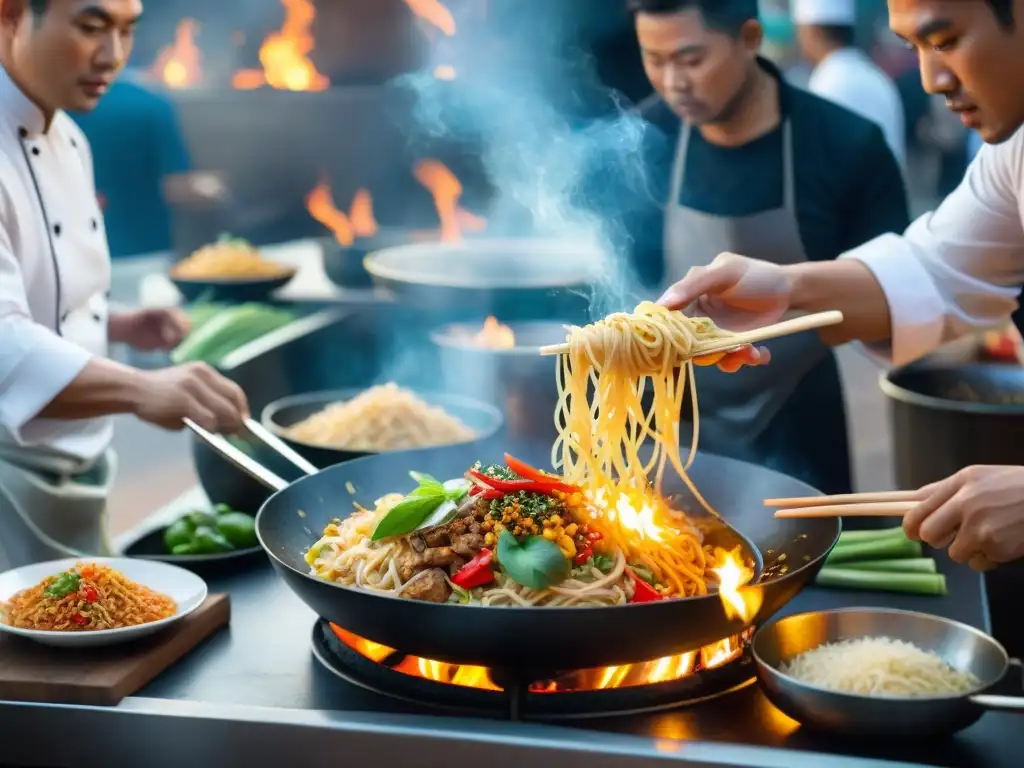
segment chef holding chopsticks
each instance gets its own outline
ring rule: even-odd
[[[630,0],[645,69],[658,95],[641,112],[662,143],[647,163],[650,169],[665,169],[668,179],[660,249],[663,288],[691,269],[708,265],[720,251],[744,251],[778,264],[819,263],[885,232],[901,231],[910,221],[901,169],[878,126],[840,106],[789,85],[775,66],[757,55],[763,37],[756,0]],[[833,493],[849,492],[851,481],[845,412],[837,364],[832,352],[811,332],[774,340],[768,345],[778,365],[739,378],[708,367],[698,370],[701,448],[711,452],[770,466]]]
[[[236,429],[248,408],[238,386],[205,367],[182,367],[153,372],[135,370],[106,359],[108,340],[144,349],[170,348],[180,341],[188,326],[174,310],[110,313],[107,303],[111,264],[92,176],[91,155],[85,137],[63,110],[92,110],[125,63],[141,8],[140,0],[0,0],[0,569],[39,560],[88,554],[109,554],[103,523],[107,494],[115,472],[110,415],[129,412],[161,427],[181,429],[183,417],[190,417],[213,432]]]
[[[935,210],[912,224],[903,235],[884,235],[834,261],[782,266],[724,252],[705,268],[694,269],[660,299],[669,307],[691,306],[735,328],[752,327],[775,321],[785,310],[840,309],[846,322],[820,333],[830,345],[859,339],[897,365],[907,364],[953,339],[1003,324],[1019,306],[1024,276],[1024,0],[975,0],[966,3],[937,0],[889,0],[890,27],[918,50],[924,89],[945,96],[948,106],[986,142],[958,188]],[[923,502],[904,517],[906,533],[936,547],[949,547],[950,558],[965,563],[979,556],[1000,564],[1024,556],[1024,467],[971,467],[922,490]],[[765,361],[755,350],[746,349],[726,362],[728,368]]]

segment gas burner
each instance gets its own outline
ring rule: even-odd
[[[320,618],[312,632],[312,653],[330,672],[355,685],[394,698],[438,708],[500,718],[548,720],[594,718],[670,709],[694,704],[729,693],[750,683],[755,674],[748,646],[754,629],[694,652],[635,664],[563,672],[498,669],[444,663],[415,657],[361,638]]]

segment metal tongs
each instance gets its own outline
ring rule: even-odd
[[[259,482],[275,490],[286,488],[290,483],[268,469],[234,445],[222,435],[210,432],[186,417],[183,421],[185,426],[217,452]],[[258,422],[248,417],[244,422],[245,427],[251,435],[258,439],[307,475],[315,475],[320,471],[317,467]]]

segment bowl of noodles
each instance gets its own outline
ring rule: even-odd
[[[207,585],[200,577],[184,569],[164,563],[126,558],[103,558],[81,559],[71,558],[26,566],[0,574],[0,630],[47,645],[63,647],[94,647],[122,643],[150,635],[185,617],[201,605],[207,596]]]
[[[262,413],[262,421],[265,426],[320,468],[368,455],[424,448],[487,442],[503,428],[504,418],[496,407],[473,399],[450,395],[415,392],[390,382],[365,389],[324,391],[286,397],[269,404]]]
[[[242,239],[223,237],[216,242],[202,247],[174,265],[170,271],[170,279],[188,302],[196,301],[201,298],[212,302],[239,303],[264,301],[273,293],[288,284],[296,274],[295,269],[264,258],[253,245]]]

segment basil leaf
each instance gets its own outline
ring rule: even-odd
[[[606,574],[610,573],[614,565],[614,560],[611,556],[603,554],[597,554],[592,559],[592,563],[597,569]]]
[[[459,478],[446,481],[443,485],[447,498],[451,501],[457,502],[462,500],[469,491],[470,483],[464,478]]]
[[[428,489],[437,492],[444,492],[444,486],[437,480],[428,474],[416,472],[410,472],[410,477],[420,486],[415,490]]]
[[[449,499],[444,499],[437,508],[432,511],[420,524],[416,526],[415,531],[423,530],[446,524],[455,519],[458,506],[455,502]]]
[[[383,518],[379,521],[371,535],[371,540],[376,541],[406,534],[414,530],[433,512],[446,501],[444,495],[410,495],[387,512]]]
[[[571,571],[571,566],[559,547],[553,542],[538,536],[531,536],[521,543],[510,533],[506,530],[501,533],[498,541],[497,554],[500,565],[512,580],[529,588],[539,590],[544,589],[567,578]]]

